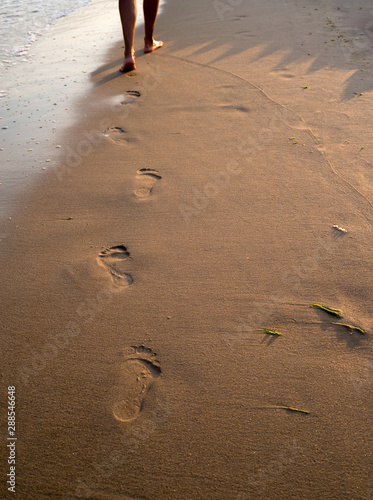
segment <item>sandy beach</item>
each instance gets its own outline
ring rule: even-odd
[[[373,12],[369,1],[326,0],[180,1],[167,2],[157,21],[156,35],[165,45],[152,54],[142,54],[143,28],[136,30],[136,70],[125,75],[118,72],[123,52],[119,20],[105,50],[92,63],[92,47],[79,37],[73,50],[83,59],[89,49],[89,82],[74,88],[73,110],[53,140],[52,166],[13,202],[11,217],[1,221],[1,370],[3,415],[7,412],[9,386],[15,399],[16,435],[2,419],[1,497],[23,499],[161,500],[372,499],[373,275],[372,243],[373,205],[372,124]],[[8,491],[10,444],[15,448],[16,492]],[[73,14],[61,23],[61,42],[68,27],[78,29],[82,19]],[[98,20],[108,2],[101,0],[93,6]]]

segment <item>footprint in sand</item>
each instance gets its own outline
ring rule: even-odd
[[[151,193],[153,188],[157,181],[158,181],[162,178],[158,171],[152,169],[144,168],[137,171],[137,175],[136,177],[137,183],[137,187],[134,193],[139,198],[144,198],[148,197]]]
[[[116,246],[110,247],[102,251],[97,259],[98,264],[102,266],[109,271],[111,277],[114,284],[120,287],[126,287],[132,284],[134,280],[130,274],[127,271],[130,266],[131,259],[130,254],[124,245],[118,245]]]
[[[249,31],[240,31],[236,33],[235,34],[234,36],[238,37],[242,37],[249,38],[254,37],[253,33]]]
[[[117,126],[115,127],[111,127],[104,131],[104,136],[108,138],[113,142],[117,144],[124,145],[128,142],[127,133],[122,127]]]
[[[139,415],[143,408],[144,401],[156,378],[159,377],[162,371],[157,360],[155,353],[150,349],[143,346],[133,347],[126,354],[124,362],[120,364],[117,377],[117,382],[113,388],[112,394],[115,401],[112,407],[112,411],[114,416],[118,421],[125,422],[131,421]]]
[[[141,93],[139,91],[135,90],[128,90],[130,91],[126,91],[126,94],[121,102],[122,105],[127,105],[133,103],[137,98],[141,97]]]

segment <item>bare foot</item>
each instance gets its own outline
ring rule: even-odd
[[[145,40],[144,54],[145,53],[150,53],[163,46],[163,42],[154,40],[152,41],[154,42],[150,43]]]
[[[136,69],[134,53],[124,59],[124,63],[123,64],[120,68],[119,71],[125,73]]]

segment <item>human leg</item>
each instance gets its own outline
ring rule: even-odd
[[[136,0],[119,0],[119,8],[122,27],[125,48],[124,53],[124,62],[119,71],[125,72],[130,71],[136,69],[135,63],[134,50],[134,46],[135,26],[137,13]]]
[[[159,0],[144,0],[143,3],[144,14],[145,30],[145,37],[144,39],[145,43],[144,52],[147,53],[152,52],[157,49],[163,46],[163,42],[154,40],[153,35],[158,9],[159,4]]]

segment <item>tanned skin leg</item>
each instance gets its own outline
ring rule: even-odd
[[[163,42],[154,40],[153,36],[157,15],[159,4],[159,0],[144,0],[143,3],[144,14],[145,26],[145,34],[144,43],[145,41],[144,52],[149,53],[163,46]]]
[[[137,13],[136,0],[119,0],[119,8],[123,34],[125,50],[124,53],[124,62],[120,69],[121,72],[127,72],[136,69],[134,45],[135,28]],[[153,36],[159,5],[159,0],[144,0],[143,5],[145,25],[144,52],[149,53],[163,46],[163,42],[155,40]]]
[[[134,41],[137,12],[136,0],[119,0],[119,9],[122,26],[125,50],[124,53],[124,62],[120,69],[121,72],[127,72],[136,69],[135,60]]]

